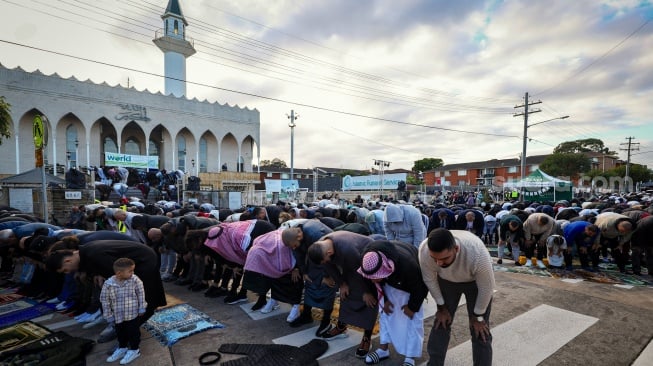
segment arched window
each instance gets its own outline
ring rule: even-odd
[[[177,35],[179,34],[179,25],[177,20],[174,20],[174,34]]]
[[[107,153],[117,153],[118,151],[116,140],[111,137],[105,137],[104,142],[104,152]]]
[[[245,171],[244,170],[244,158],[241,156],[240,155],[238,163],[239,169],[238,171],[241,172]],[[290,179],[295,179],[293,178],[292,178]]]
[[[124,152],[125,154],[134,155],[141,155],[140,148],[138,141],[132,137],[130,137],[125,143],[125,147]]]
[[[158,146],[156,142],[152,140],[150,140],[148,149],[149,151],[149,156],[158,156],[159,154],[159,150]]]
[[[77,157],[79,140],[78,142],[77,128],[71,125],[66,128],[66,158],[67,162],[66,167],[68,169],[72,167],[78,167],[78,161]]]
[[[186,141],[184,137],[183,136],[179,136],[177,140],[178,162],[178,168],[176,168],[185,172],[186,170]]]
[[[199,142],[199,171],[202,172],[206,172],[208,171],[207,166],[208,168],[208,150],[207,143],[206,139],[202,137]]]

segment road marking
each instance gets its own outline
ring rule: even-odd
[[[633,363],[631,366],[646,366],[653,365],[653,342],[649,342],[649,343],[639,356]]]
[[[563,282],[571,283],[574,284],[579,283],[585,281],[582,279],[576,279],[567,278],[560,280]]]
[[[493,328],[493,365],[508,365],[515,364],[515,357],[518,357],[518,363],[524,366],[537,365],[599,320],[599,319],[581,314],[543,304],[531,310]],[[468,341],[448,350],[445,364],[448,366],[473,364],[472,356],[471,341]]]
[[[329,348],[326,353],[317,359],[322,359],[352,347],[357,347],[362,339],[363,332],[349,328],[347,331],[348,336],[344,338],[340,338],[328,341]],[[283,344],[295,346],[301,346],[309,342],[311,339],[316,338],[315,333],[318,327],[316,326],[281,337],[272,340],[274,344]],[[378,335],[372,335],[373,339],[378,337]],[[355,349],[350,352],[355,352]]]
[[[620,284],[616,284],[612,286],[625,289],[631,289],[635,286],[631,285]]]
[[[255,302],[248,302],[250,303],[241,304],[240,307],[251,319],[256,320],[264,319],[269,317],[276,316],[280,314],[288,314],[291,309],[291,305],[289,304],[278,302],[280,306],[279,308],[270,312],[271,313],[264,314],[259,311],[252,311],[251,309]]]

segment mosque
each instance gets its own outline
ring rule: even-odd
[[[163,28],[156,32],[153,42],[164,54],[165,92],[139,91],[132,87],[114,86],[79,80],[74,77],[63,78],[56,74],[46,75],[37,70],[30,73],[20,68],[10,69],[0,65],[0,93],[10,105],[11,137],[0,144],[0,156],[16,158],[0,159],[0,175],[4,177],[35,169],[36,159],[33,127],[35,116],[43,116],[45,145],[42,154],[44,163],[52,174],[62,176],[64,171],[72,167],[83,169],[94,166],[129,166],[129,162],[150,169],[180,170],[215,183],[213,189],[246,190],[248,184],[258,183],[258,175],[252,172],[252,161],[260,161],[260,115],[258,110],[187,98],[186,93],[186,59],[196,52],[192,39],[186,36],[187,23],[178,0],[170,0],[162,16]]]

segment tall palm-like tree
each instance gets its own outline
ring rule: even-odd
[[[11,105],[5,101],[4,96],[0,96],[0,145],[2,144],[4,139],[11,137],[10,129],[11,125],[11,118],[9,113]]]

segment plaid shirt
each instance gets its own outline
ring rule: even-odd
[[[144,287],[142,282],[138,276],[134,275],[129,279],[124,281],[118,281],[114,275],[104,282],[100,296],[100,300],[102,304],[103,316],[109,323],[114,322],[117,324],[134,319],[139,315],[144,313],[147,305],[144,295]]]

